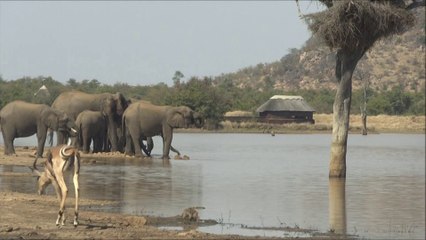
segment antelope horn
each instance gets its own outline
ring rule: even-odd
[[[67,155],[66,151],[74,147],[70,146],[65,146],[61,148],[60,151],[60,157],[63,158],[67,158],[71,156],[72,155],[72,151],[68,154]]]

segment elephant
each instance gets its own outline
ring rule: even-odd
[[[108,136],[111,146],[111,151],[119,151],[117,128],[121,127],[121,120],[124,112],[128,105],[128,102],[121,93],[117,92],[116,94],[109,93],[91,94],[73,90],[74,91],[63,92],[56,98],[52,104],[53,108],[62,110],[74,120],[75,120],[80,113],[85,110],[100,111],[107,119],[107,129]],[[58,144],[64,143],[64,139],[65,137],[63,133],[58,132]]]
[[[88,153],[90,149],[90,144],[93,139],[93,153],[104,151],[108,144],[107,137],[107,121],[106,117],[99,111],[85,110],[78,115],[75,122],[80,131],[77,138],[73,143],[74,146],[82,147],[83,153]]]
[[[35,104],[18,100],[9,103],[5,106],[4,106],[0,112],[0,117],[1,129],[5,146],[5,155],[11,155],[15,153],[13,142],[15,138],[28,137],[34,134],[37,134],[38,147],[37,150],[37,156],[41,158],[43,154],[48,128],[52,129],[56,131],[63,131],[75,136],[77,133],[77,128],[74,121],[70,118],[65,113],[52,108],[44,104]]]
[[[141,141],[154,136],[161,136],[163,139],[163,159],[169,159],[169,155],[173,134],[173,129],[176,128],[201,127],[203,122],[200,114],[185,106],[174,107],[170,106],[158,106],[144,101],[140,101],[131,104],[126,110],[123,115],[122,124],[123,134],[126,138],[126,147],[125,152],[130,155],[132,154],[131,143],[133,143],[136,157],[142,157],[141,145]]]

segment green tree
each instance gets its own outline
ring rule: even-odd
[[[172,79],[173,80],[174,86],[175,88],[179,88],[180,86],[181,80],[184,76],[184,74],[182,72],[178,71],[176,71]]]
[[[224,114],[230,107],[229,99],[220,93],[219,89],[213,86],[213,82],[211,78],[205,77],[204,79],[200,79],[193,77],[186,83],[181,83],[179,88],[175,88],[170,96],[166,100],[167,105],[175,105],[173,106],[185,105],[202,114],[205,119],[208,128],[217,128],[219,123],[222,119]]]

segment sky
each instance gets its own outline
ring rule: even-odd
[[[184,80],[194,77],[215,76],[236,71],[243,68],[280,60],[292,48],[300,48],[311,35],[305,23],[299,18],[296,2],[292,0],[286,1],[122,1],[0,1],[0,76],[7,81],[25,77],[49,76],[65,84],[71,77],[78,81],[95,79],[104,84],[125,83],[132,85],[154,85],[162,82],[172,86],[174,73],[178,70],[185,75]],[[301,1],[301,9],[303,13],[319,11],[318,4],[307,1]]]

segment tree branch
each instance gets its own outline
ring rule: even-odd
[[[426,6],[426,1],[424,0],[413,0],[413,2],[406,7],[407,10],[411,10],[418,7],[425,6]]]

